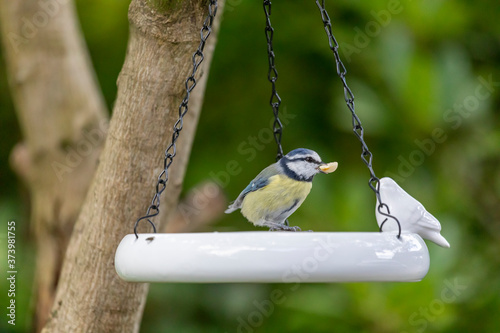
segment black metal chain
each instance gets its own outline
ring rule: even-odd
[[[355,112],[354,96],[347,84],[346,79],[347,70],[342,62],[338,51],[339,45],[333,34],[330,18],[325,7],[325,0],[316,0],[316,3],[320,11],[325,30],[329,41],[329,46],[334,55],[336,64],[336,71],[343,84],[345,101],[352,115],[352,119],[353,131],[360,142],[362,150],[361,157],[362,160],[366,165],[370,173],[370,178],[368,183],[369,187],[373,190],[379,203],[377,209],[380,214],[387,218],[380,224],[380,231],[389,218],[397,222],[399,231],[398,238],[401,236],[401,225],[398,219],[390,213],[389,207],[381,200],[379,188],[380,184],[379,178],[376,176],[372,166],[373,155],[370,151],[364,139],[364,131],[359,118]]]
[[[275,140],[277,144],[277,154],[276,161],[280,160],[284,155],[281,143],[283,126],[279,118],[279,107],[281,103],[281,99],[278,94],[276,88],[276,82],[278,79],[278,73],[275,64],[275,56],[272,43],[274,33],[274,29],[271,24],[270,18],[271,12],[271,0],[263,0],[263,6],[266,17],[266,24],[265,31],[267,42],[267,49],[269,65],[268,78],[272,86],[272,92],[270,100],[270,104],[272,108],[275,119],[273,125],[273,131]]]
[[[152,226],[156,234],[156,229],[155,225],[150,219],[159,214],[160,196],[165,189],[168,179],[168,169],[171,165],[176,154],[176,143],[183,127],[183,118],[188,111],[188,104],[191,93],[197,83],[195,76],[197,71],[204,59],[203,51],[208,38],[212,31],[212,27],[218,7],[217,0],[209,0],[208,7],[208,13],[203,23],[200,33],[200,43],[192,58],[193,65],[191,75],[185,80],[185,87],[186,93],[179,107],[178,113],[179,117],[173,127],[172,141],[165,151],[165,154],[162,172],[159,174],[156,186],[156,191],[148,208],[145,216],[141,217],[135,222],[134,233],[138,239],[137,229],[139,222],[146,219]]]

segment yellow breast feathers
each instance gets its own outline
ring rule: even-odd
[[[260,224],[260,222],[268,216],[276,215],[277,213],[287,209],[293,208],[292,212],[301,205],[309,193],[312,187],[312,182],[296,181],[284,175],[275,175],[269,178],[269,184],[259,190],[248,193],[245,197],[241,209],[241,213],[250,221],[255,224]]]

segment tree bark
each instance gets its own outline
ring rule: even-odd
[[[178,106],[184,95],[184,82],[191,70],[192,63],[191,56],[199,44],[199,31],[207,11],[207,2],[202,0],[182,1],[164,1],[165,6],[157,6],[146,0],[133,0],[129,8],[130,36],[126,59],[118,80],[118,93],[108,134],[99,165],[73,232],[65,258],[53,308],[44,332],[138,332],[149,285],[142,283],[128,283],[119,279],[114,268],[114,253],[124,234],[132,233],[135,220],[144,213],[152,198],[157,177],[162,168],[164,151],[172,136],[172,127],[178,116]],[[162,198],[161,209],[163,213],[174,210],[184,174],[202,101],[208,68],[215,41],[215,28],[205,49],[204,72],[191,96],[190,107],[184,121],[185,127],[178,142],[177,154],[169,174],[169,182]],[[218,19],[221,14],[219,5]]]
[[[35,325],[39,330],[45,323],[52,304],[66,246],[96,168],[96,163],[103,144],[107,125],[107,113],[76,18],[74,7],[71,1],[61,4],[57,1],[40,2],[36,0],[13,1],[9,0],[0,0],[0,19],[3,45],[9,77],[9,81],[24,140],[15,147],[10,155],[13,168],[27,185],[31,195],[31,223],[37,245],[35,287],[37,294],[35,302]]]

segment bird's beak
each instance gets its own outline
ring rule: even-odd
[[[338,167],[338,163],[336,162],[332,162],[330,163],[324,163],[318,166],[318,170],[323,173],[326,174],[334,172],[337,168]]]

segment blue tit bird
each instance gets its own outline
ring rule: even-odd
[[[297,210],[310,192],[314,176],[319,173],[331,173],[338,167],[337,162],[325,164],[317,153],[309,149],[299,148],[288,153],[277,162],[267,167],[259,173],[229,206],[225,213],[230,213],[241,208],[241,214],[256,226],[268,227],[273,230],[299,231],[299,227],[290,227],[285,223],[290,215]]]

